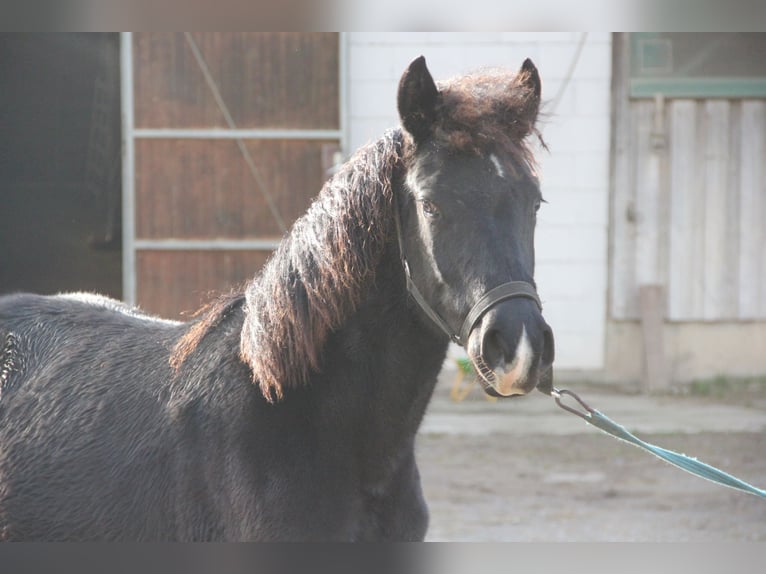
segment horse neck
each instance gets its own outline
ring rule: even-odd
[[[383,451],[388,447],[398,448],[402,441],[412,441],[420,423],[435,386],[438,374],[445,358],[448,341],[419,315],[419,311],[414,309],[406,290],[404,272],[400,261],[398,245],[395,240],[388,245],[377,269],[376,276],[367,296],[350,319],[329,341],[328,361],[324,373],[332,384],[326,386],[332,392],[343,392],[354,399],[347,403],[354,409],[349,420],[363,419],[363,425],[357,428],[367,428],[366,441],[374,443],[366,446]]]

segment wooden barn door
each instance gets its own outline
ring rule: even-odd
[[[342,137],[340,40],[337,33],[135,33],[122,36],[123,104],[125,130],[124,179],[125,299],[163,317],[185,317],[216,292],[223,292],[254,277],[293,222],[304,212],[327,178],[335,153],[341,149]]]
[[[664,338],[666,323],[725,323],[766,321],[766,100],[766,33],[665,33],[619,34],[615,43],[613,188],[611,226],[611,318],[618,321],[640,320],[644,355],[643,387],[647,390],[665,390],[671,382]],[[684,359],[671,357],[677,363]]]
[[[641,288],[657,286],[663,290],[661,319],[680,322],[759,321],[766,319],[766,121],[766,64],[760,55],[766,47],[766,34],[688,34],[660,33],[619,35],[615,94],[616,120],[612,231],[612,270],[611,315],[618,320],[642,319]],[[627,73],[643,67],[649,70],[649,77]],[[699,76],[690,75],[695,66],[703,70]]]

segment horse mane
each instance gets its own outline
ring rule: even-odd
[[[205,336],[216,327],[235,309],[241,306],[244,301],[244,293],[239,290],[233,290],[229,293],[218,297],[207,303],[194,313],[193,317],[197,319],[177,342],[170,357],[169,362],[174,372],[178,372],[186,360],[197,348]]]
[[[307,385],[311,372],[321,370],[321,351],[329,334],[340,327],[356,309],[372,279],[392,230],[393,180],[396,168],[401,164],[401,131],[389,131],[379,140],[360,149],[325,185],[304,216],[296,221],[290,233],[282,242],[259,276],[248,287],[245,294],[245,321],[241,335],[240,356],[252,368],[253,378],[268,400],[282,399],[283,387]]]
[[[305,214],[299,218],[259,274],[241,291],[234,291],[207,304],[195,314],[197,318],[176,344],[170,357],[170,365],[177,373],[206,336],[213,330],[236,308],[244,307],[245,317],[240,340],[240,357],[251,369],[253,379],[269,402],[281,399],[285,389],[308,384],[311,372],[321,370],[321,352],[328,335],[342,325],[357,307],[371,281],[392,230],[393,180],[396,169],[401,166],[403,137],[401,130],[389,130],[382,138],[359,149],[323,187]]]

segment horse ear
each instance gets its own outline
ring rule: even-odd
[[[541,81],[539,73],[531,59],[527,58],[522,65],[518,77],[519,85],[524,93],[523,102],[520,108],[519,114],[522,120],[523,132],[522,136],[528,135],[533,129],[536,122],[540,107],[541,97]]]
[[[541,94],[541,80],[537,69],[531,59],[527,58],[523,63],[519,74],[524,78],[523,83],[528,89],[539,106]]]
[[[412,135],[416,142],[421,141],[428,137],[436,117],[436,109],[439,93],[434,81],[426,65],[425,58],[421,56],[412,62],[404,73],[399,83],[397,100],[399,113],[402,125],[406,131]]]

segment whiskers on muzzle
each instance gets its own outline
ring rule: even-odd
[[[479,381],[482,383],[486,390],[489,385],[490,389],[496,382],[497,377],[494,370],[489,367],[481,356],[471,358],[472,363],[479,377]]]

